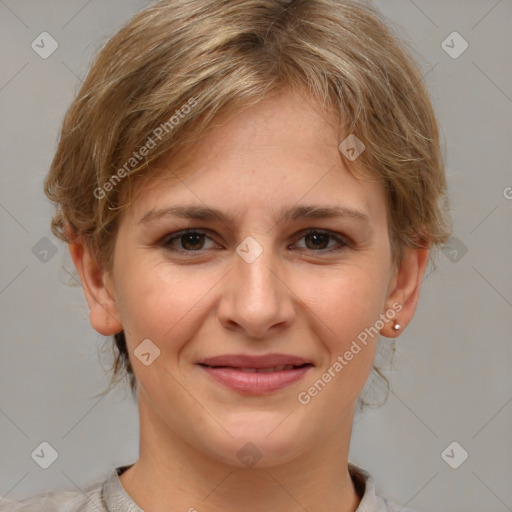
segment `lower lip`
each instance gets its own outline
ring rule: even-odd
[[[214,368],[200,365],[211,377],[227,387],[242,393],[255,395],[269,393],[282,389],[300,380],[312,366],[310,365],[293,369],[266,373],[252,372],[243,372],[237,368],[221,367]]]

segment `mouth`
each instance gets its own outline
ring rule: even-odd
[[[274,367],[262,368],[243,367],[229,366],[220,366],[200,365],[210,368],[219,368],[232,369],[240,371],[244,373],[270,373],[283,371],[288,370],[293,370],[307,366],[313,366],[306,362],[305,364],[296,366],[291,364],[285,365],[279,365]]]
[[[270,354],[262,356],[251,356],[240,354],[219,356],[203,360],[197,363],[205,372],[217,382],[235,391],[245,394],[260,395],[274,392],[297,382],[302,379],[309,369],[313,367],[313,363],[303,358],[281,354]]]

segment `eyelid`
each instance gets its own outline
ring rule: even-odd
[[[343,234],[326,229],[316,228],[308,228],[298,233],[300,235],[298,239],[299,240],[305,236],[309,234],[318,233],[329,236],[334,239],[346,246],[351,247],[353,246],[353,242],[350,238]],[[321,250],[316,252],[327,252],[330,250]],[[314,253],[316,251],[310,250]]]
[[[162,238],[158,245],[160,245],[172,252],[178,253],[182,253],[197,254],[205,251],[205,249],[191,250],[187,251],[183,249],[170,249],[169,246],[171,241],[178,240],[184,236],[188,234],[195,234],[206,235],[206,237],[213,240],[211,234],[213,233],[209,230],[204,228],[187,228],[182,230],[181,230],[168,234]]]
[[[340,233],[325,229],[319,228],[308,228],[298,232],[294,237],[294,244],[309,234],[319,234],[327,236],[336,241],[338,245],[332,248],[313,250],[315,249],[300,248],[299,250],[318,255],[340,252],[354,246],[353,241],[348,237]],[[177,240],[188,234],[197,234],[204,235],[214,241],[211,235],[213,232],[206,228],[187,228],[168,234],[162,238],[159,244],[169,251],[176,254],[183,254],[196,255],[212,249],[199,249],[195,250],[175,249],[170,249],[170,242]]]

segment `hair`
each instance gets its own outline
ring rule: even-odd
[[[156,163],[199,139],[223,113],[234,114],[286,89],[319,99],[324,109],[337,113],[341,143],[350,133],[364,144],[365,149],[354,162],[339,153],[352,175],[380,181],[386,194],[389,236],[393,263],[400,265],[407,249],[434,248],[448,241],[451,234],[445,174],[438,125],[420,69],[411,55],[407,41],[393,31],[389,22],[373,5],[352,0],[160,0],[138,13],[100,49],[80,90],[65,114],[56,151],[43,187],[56,209],[51,225],[54,235],[69,244],[78,238],[92,251],[101,267],[110,272],[120,212],[127,208],[137,188],[153,175]],[[114,336],[112,378],[108,390],[126,375],[134,397],[137,385],[123,330]],[[389,383],[380,369],[374,366],[375,373],[384,379],[389,393]],[[435,266],[433,251],[429,251],[429,262]]]

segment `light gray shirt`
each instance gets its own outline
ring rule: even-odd
[[[120,481],[119,476],[132,465],[116,467],[104,481],[98,481],[88,486],[84,491],[57,491],[35,494],[27,498],[15,500],[7,498],[0,500],[0,512],[144,512],[133,500],[124,489]],[[373,479],[368,472],[349,462],[348,468],[356,489],[362,498],[356,512],[413,512],[375,494],[375,487]]]

